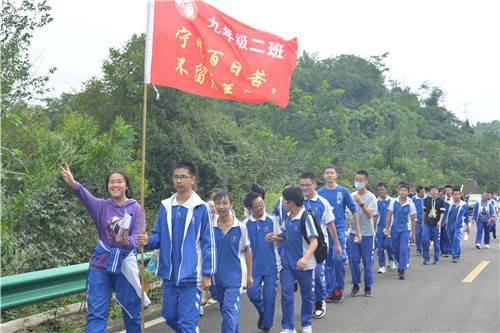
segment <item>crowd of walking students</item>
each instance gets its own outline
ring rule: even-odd
[[[180,161],[173,168],[172,179],[176,192],[161,203],[155,224],[149,236],[141,230],[140,206],[133,198],[128,176],[120,171],[112,171],[105,181],[110,199],[97,199],[74,179],[68,166],[60,167],[63,178],[88,211],[96,226],[99,242],[91,257],[87,287],[88,301],[87,332],[105,332],[109,302],[113,289],[121,306],[127,332],[140,332],[141,291],[135,257],[137,246],[144,246],[144,250],[158,250],[156,276],[163,280],[162,316],[175,332],[198,332],[198,320],[208,291],[219,304],[222,318],[221,332],[239,332],[238,325],[242,289],[246,288],[248,297],[257,311],[256,326],[264,332],[273,328],[278,282],[281,287],[282,332],[296,332],[294,318],[294,292],[299,288],[301,297],[300,325],[302,332],[312,332],[312,319],[324,317],[327,310],[326,303],[338,303],[343,301],[347,258],[352,282],[350,297],[373,296],[374,274],[374,250],[378,251],[378,273],[383,274],[390,270],[398,269],[398,278],[404,280],[409,263],[410,246],[414,244],[423,264],[430,264],[431,241],[434,249],[433,264],[438,264],[441,256],[450,257],[454,264],[461,258],[460,243],[462,235],[468,236],[470,222],[477,223],[476,248],[480,249],[484,238],[484,247],[489,249],[490,233],[496,238],[496,220],[499,210],[499,197],[486,192],[475,206],[470,220],[468,206],[462,199],[460,190],[449,186],[442,188],[417,186],[414,194],[412,184],[400,183],[395,190],[398,196],[390,198],[387,183],[379,182],[376,187],[378,198],[370,191],[367,171],[357,171],[351,191],[337,183],[337,171],[333,165],[325,166],[322,175],[325,185],[318,189],[315,174],[306,171],[299,177],[298,186],[287,183],[271,214],[264,204],[265,190],[255,183],[243,200],[246,212],[242,222],[235,216],[232,193],[221,189],[214,189],[205,203],[194,190],[196,179],[195,167],[190,162]]]

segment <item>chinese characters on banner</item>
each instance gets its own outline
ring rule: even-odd
[[[149,83],[176,88],[186,92],[209,97],[233,99],[249,103],[257,103],[271,101],[282,108],[288,105],[291,76],[297,61],[297,38],[287,41],[275,35],[252,28],[228,16],[203,1],[149,0],[145,74],[145,83]]]

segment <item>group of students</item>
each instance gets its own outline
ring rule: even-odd
[[[281,286],[282,332],[295,332],[294,313],[294,291],[299,287],[302,300],[300,317],[302,332],[312,332],[312,318],[322,318],[326,312],[326,303],[342,302],[345,285],[346,261],[348,257],[352,281],[351,297],[360,296],[361,262],[364,268],[364,296],[372,297],[374,251],[378,249],[379,273],[386,273],[385,256],[387,251],[390,269],[398,269],[398,277],[403,280],[409,263],[410,243],[414,243],[425,264],[429,262],[430,241],[434,242],[434,265],[439,262],[440,249],[457,263],[460,254],[460,240],[464,226],[469,231],[468,205],[460,199],[460,190],[447,188],[442,199],[436,186],[431,186],[428,193],[419,185],[411,198],[411,186],[403,182],[398,185],[398,196],[392,199],[387,195],[388,187],[384,182],[377,185],[378,199],[369,191],[368,173],[362,169],[355,174],[353,193],[337,183],[337,172],[333,165],[325,166],[322,176],[326,185],[317,190],[316,176],[308,171],[299,177],[299,187],[287,183],[271,215],[267,212],[264,201],[265,191],[257,185],[243,198],[248,215],[242,222],[234,215],[232,194],[218,188],[205,203],[193,189],[196,182],[195,168],[190,162],[180,161],[174,166],[172,178],[176,193],[162,202],[150,237],[140,227],[140,206],[132,197],[129,178],[121,171],[112,171],[105,182],[111,199],[97,199],[74,180],[68,166],[60,167],[62,176],[89,212],[96,226],[99,242],[91,258],[87,288],[89,309],[86,332],[105,332],[108,304],[113,289],[120,304],[127,332],[139,332],[141,298],[135,248],[143,245],[145,250],[158,250],[156,277],[163,279],[163,294],[162,315],[170,327],[177,332],[198,332],[197,324],[202,306],[203,291],[208,290],[219,303],[222,317],[222,332],[239,332],[238,325],[242,289],[246,287],[248,297],[258,312],[257,327],[268,332],[273,325],[278,279]],[[482,231],[485,235],[485,244],[489,244],[489,230],[498,212],[498,200],[487,200],[487,192],[474,209],[472,218],[478,225],[476,247],[480,248]]]

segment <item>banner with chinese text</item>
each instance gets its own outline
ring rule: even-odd
[[[203,1],[150,0],[148,12],[148,26],[146,52],[145,83],[149,83],[172,87],[194,94],[210,97],[232,99],[249,103],[257,103],[271,101],[282,108],[288,105],[291,76],[297,62],[297,38],[287,41],[275,35],[252,28],[226,15]]]

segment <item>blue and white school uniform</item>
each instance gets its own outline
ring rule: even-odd
[[[266,328],[272,328],[275,310],[278,273],[281,269],[281,264],[276,242],[268,242],[265,238],[267,234],[271,233],[280,234],[281,230],[278,220],[275,215],[265,214],[258,221],[252,216],[247,218],[244,222],[247,228],[252,254],[252,267],[253,287],[247,290],[247,294],[250,300],[257,310],[259,314],[263,319],[262,325]]]
[[[477,227],[476,244],[480,244],[482,239],[482,235],[484,231],[484,244],[489,246],[490,240],[490,225],[486,224],[489,218],[495,216],[495,210],[491,201],[488,200],[486,203],[483,203],[481,199],[481,201],[477,202],[474,207],[472,216],[477,223]]]
[[[333,209],[326,199],[316,193],[312,199],[305,198],[303,205],[305,209],[312,211],[322,230],[325,238],[325,243],[328,244],[329,240],[328,224],[334,222],[335,218],[333,214]],[[325,262],[317,264],[315,270],[315,302],[325,301],[327,296],[325,274]]]
[[[203,276],[213,277],[216,267],[216,252],[215,241],[211,218],[210,207],[193,191],[191,196],[184,204],[179,205],[176,198],[177,193],[162,202],[155,225],[145,247],[146,250],[160,249],[158,256],[158,264],[156,276],[163,279],[163,294],[162,315],[170,327],[177,332],[195,332],[199,317],[201,298],[201,281]]]
[[[277,218],[281,230],[281,225],[282,225],[288,213],[286,209],[284,208],[283,201],[282,197],[280,197],[274,207],[272,214]],[[277,246],[279,254],[280,253],[283,245],[282,243],[278,243]]]
[[[443,217],[443,222],[441,226],[440,235],[440,245],[441,253],[447,255],[451,254],[451,242],[448,231],[447,230],[447,215],[449,212],[450,207],[453,202],[453,199],[449,200],[449,199],[444,200],[445,208],[446,208],[445,213]]]
[[[306,212],[303,207],[296,216],[288,215],[282,227],[284,240],[281,259],[283,268],[280,273],[281,290],[282,296],[281,300],[282,306],[282,328],[287,329],[294,329],[294,283],[296,279],[299,285],[302,298],[301,315],[301,323],[302,327],[311,326],[311,320],[314,302],[314,270],[316,266],[316,260],[313,253],[307,262],[305,269],[301,270],[297,270],[297,261],[302,258],[309,248],[309,245],[304,238],[301,231],[300,224],[301,216]],[[318,237],[312,218],[307,216],[305,225],[306,235],[309,240],[314,237]]]
[[[377,214],[379,217],[376,229],[376,241],[378,248],[378,261],[379,267],[385,267],[385,251],[387,252],[388,260],[390,261],[394,261],[394,255],[393,255],[391,238],[386,237],[384,233],[386,228],[387,214],[388,208],[391,202],[392,198],[388,197],[384,200],[379,197],[377,200]]]
[[[459,257],[461,252],[460,247],[460,242],[464,225],[464,223],[469,223],[469,219],[468,208],[467,204],[461,200],[458,205],[451,204],[447,217],[447,229],[449,237],[451,241],[451,253],[453,258]]]
[[[214,229],[215,240],[217,249],[217,271],[215,275],[215,279],[216,293],[222,315],[222,323],[221,332],[228,333],[239,332],[238,323],[239,314],[241,303],[241,287],[246,286],[247,276],[247,270],[244,252],[250,247],[250,243],[246,226],[235,217],[233,217],[233,226],[224,234],[218,225],[219,216],[215,222]]]
[[[391,201],[388,211],[392,211],[392,223],[390,229],[392,241],[392,247],[395,258],[398,263],[398,269],[405,271],[409,262],[411,225],[411,216],[417,216],[415,205],[409,197],[402,206],[399,201],[399,196],[397,198]]]
[[[416,219],[415,234],[416,250],[418,253],[422,253],[422,235],[423,227],[422,229],[423,213],[423,202],[425,198],[420,199],[416,194],[412,199],[416,209],[417,215]]]
[[[334,210],[335,222],[339,243],[342,250],[341,256],[339,258],[334,250],[334,245],[330,235],[328,233],[329,241],[329,254],[325,262],[325,272],[327,291],[328,295],[340,294],[345,286],[345,277],[346,267],[345,263],[347,258],[346,225],[346,207],[349,207],[348,214],[354,214],[357,210],[356,206],[347,188],[340,185],[338,185],[333,189],[328,189],[324,186],[318,190],[318,194],[323,197],[326,198]]]

